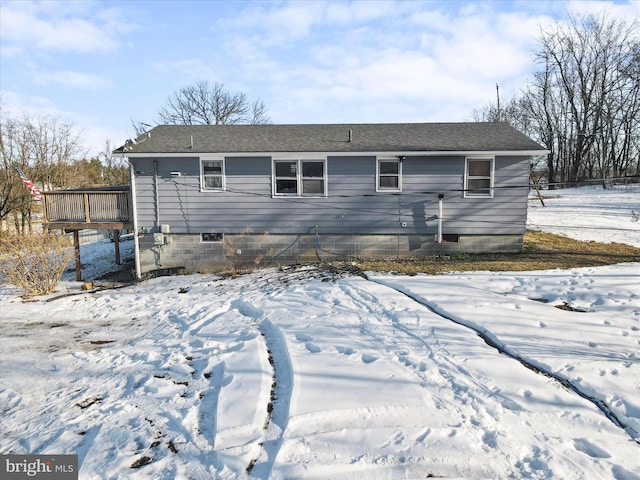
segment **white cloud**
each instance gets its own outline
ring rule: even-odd
[[[203,80],[214,79],[215,71],[210,64],[204,60],[195,58],[184,59],[171,61],[153,62],[151,66],[156,70],[165,74],[176,73],[180,83],[175,87],[178,88]]]
[[[322,13],[324,9],[324,2],[294,2],[283,4],[258,3],[250,3],[250,8],[244,9],[240,15],[218,21],[215,31],[242,31],[247,36],[262,46],[280,45],[293,40],[306,37],[310,32],[312,25],[318,23],[322,17]]]
[[[529,12],[519,6],[497,2],[459,4],[455,3],[403,2],[399,4],[377,2],[331,3],[316,22],[309,22],[292,45],[276,46],[257,41],[261,33],[247,41],[246,31],[225,30],[225,45],[238,45],[234,52],[234,71],[237,76],[263,79],[271,95],[264,99],[275,121],[304,121],[303,118],[322,117],[337,121],[335,111],[347,117],[354,114],[360,122],[388,116],[394,113],[413,117],[426,115],[439,120],[468,120],[473,110],[495,100],[496,84],[500,85],[501,98],[508,99],[524,87],[533,70],[535,40],[541,28],[556,21],[543,8]],[[367,17],[352,15],[362,4],[380,6]],[[259,31],[270,31],[269,19],[275,15],[264,17]]]
[[[632,0],[628,2],[622,3],[611,1],[603,1],[593,0],[587,1],[581,0],[567,1],[567,11],[572,15],[595,14],[597,15],[602,14],[622,20],[632,21],[640,19],[640,1],[636,0]]]
[[[31,74],[34,84],[39,85],[48,85],[55,84],[70,89],[97,90],[104,90],[112,87],[112,82],[98,75],[85,73],[74,71],[65,70],[63,71],[44,72],[42,71],[32,71]]]
[[[49,115],[57,116],[61,113],[52,100],[48,98],[40,96],[26,96],[11,90],[2,90],[0,93],[0,103],[2,107],[2,114],[7,116],[16,117],[20,117],[24,115],[32,116]]]
[[[3,2],[0,8],[0,31],[3,45],[7,48],[6,52],[15,56],[16,52],[25,53],[35,51],[57,51],[79,53],[107,53],[113,51],[119,46],[119,34],[131,31],[134,27],[126,18],[124,12],[113,8],[101,9],[95,3],[85,2],[35,2],[20,1],[16,2]]]
[[[323,21],[327,23],[347,24],[351,25],[382,18],[389,18],[397,16],[399,11],[403,10],[408,5],[392,1],[381,1],[332,2],[327,3],[324,12]]]

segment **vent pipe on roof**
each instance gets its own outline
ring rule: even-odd
[[[193,149],[193,135],[190,135],[190,148]]]
[[[348,142],[351,143],[353,138],[353,134],[352,129],[349,129],[348,132]]]

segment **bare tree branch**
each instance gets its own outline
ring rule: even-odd
[[[224,84],[218,82],[210,83],[202,80],[194,85],[184,87],[170,95],[165,106],[158,111],[160,123],[187,125],[195,125],[252,124],[271,123],[266,113],[266,108],[261,101],[256,101],[250,106],[244,93],[232,94],[225,90]]]

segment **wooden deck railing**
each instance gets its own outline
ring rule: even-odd
[[[45,223],[52,224],[87,224],[87,228],[92,228],[92,224],[129,224],[133,221],[130,192],[128,188],[119,190],[81,190],[44,192],[44,211]]]
[[[79,231],[84,229],[113,230],[118,232],[114,237],[116,263],[120,265],[119,233],[123,230],[133,230],[133,215],[130,189],[127,185],[120,187],[103,187],[92,189],[84,189],[43,192],[43,199],[44,227],[48,229],[59,229],[73,232],[76,270],[76,281],[82,281],[82,269],[80,253]]]

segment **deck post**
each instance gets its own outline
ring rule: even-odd
[[[81,261],[80,252],[79,230],[73,230],[74,247],[75,259],[76,277],[76,281],[82,281]]]
[[[121,230],[115,228],[114,232],[114,236],[115,256],[115,261],[117,265],[121,265],[121,261],[120,250],[119,242],[121,233]]]

